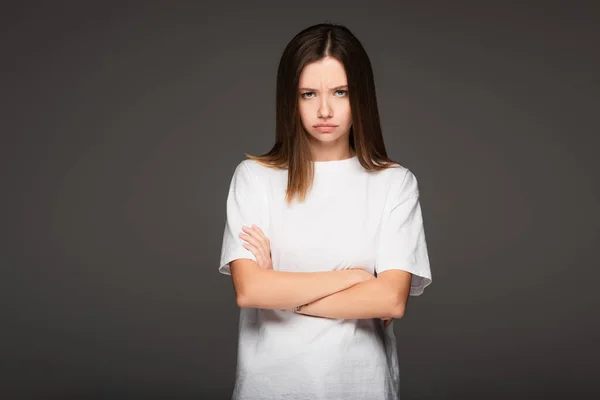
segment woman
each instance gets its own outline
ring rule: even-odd
[[[369,58],[357,38],[344,26],[319,23],[304,30],[294,37],[284,50],[278,69],[276,103],[276,143],[264,156],[249,156],[237,166],[232,178],[227,201],[227,215],[219,271],[232,277],[237,303],[240,308],[238,355],[234,399],[397,399],[399,395],[399,372],[392,318],[403,317],[409,295],[419,295],[432,282],[416,179],[410,171],[387,157],[379,120],[374,81]]]

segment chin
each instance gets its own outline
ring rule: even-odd
[[[323,142],[330,142],[335,141],[341,138],[343,135],[332,133],[324,133],[317,131],[318,132],[313,132],[309,134],[316,140]]]

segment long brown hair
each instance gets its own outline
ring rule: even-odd
[[[301,72],[307,64],[329,57],[336,58],[344,65],[348,81],[348,94],[351,108],[352,124],[350,131],[350,145],[362,166],[367,170],[376,171],[388,168],[398,163],[388,158],[382,135],[376,97],[375,84],[370,60],[360,41],[345,26],[327,23],[312,25],[298,33],[285,47],[278,68],[276,90],[276,141],[269,153],[259,156],[245,155],[249,158],[269,167],[288,170],[288,184],[286,194],[286,201],[289,205],[296,195],[303,202],[313,182],[314,172],[307,134],[303,129],[298,109],[298,88]]]

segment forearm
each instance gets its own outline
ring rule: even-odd
[[[404,311],[404,306],[401,302],[397,290],[387,282],[379,278],[363,282],[344,290],[317,300],[302,308],[298,313],[309,315],[335,319],[357,319],[380,318],[400,318]]]
[[[238,296],[238,306],[246,308],[279,309],[291,310],[299,305],[306,304],[346,289],[361,282],[360,275],[354,270],[344,270],[320,272],[296,272],[278,271],[249,266],[244,271],[243,293]]]

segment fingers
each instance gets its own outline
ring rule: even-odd
[[[262,258],[264,255],[265,250],[264,250],[263,246],[259,243],[253,238],[247,235],[241,234],[240,235],[241,238],[246,241],[241,244],[247,249],[251,251],[257,258]]]
[[[256,261],[259,265],[259,266],[263,266],[264,264],[264,257],[260,249],[248,243],[242,243],[243,247],[250,251],[255,257]]]
[[[239,235],[246,240],[251,241],[247,239],[252,238],[253,242],[251,242],[254,246],[264,248],[266,253],[270,253],[270,243],[269,239],[265,236],[263,231],[254,224],[252,228],[244,226],[242,226],[242,230],[248,234],[248,236],[242,236],[243,234]]]
[[[255,225],[253,225],[253,227],[258,233],[261,238],[267,246],[270,246],[270,242],[269,240],[261,229],[261,228]]]
[[[240,232],[239,237],[252,245],[257,248],[261,248],[264,246],[262,242],[251,234],[247,234],[241,233]]]
[[[270,244],[269,240],[264,233],[258,226],[254,225],[251,226],[253,227],[250,227],[242,226],[242,230],[256,238],[261,244],[267,248],[269,248]]]
[[[248,243],[243,243],[243,246],[254,254],[257,259],[257,262],[261,265],[265,264],[270,258],[270,244],[268,240],[262,231],[255,224],[251,227],[242,226],[242,230],[248,233],[240,233],[239,236],[242,240],[246,241]]]
[[[249,243],[243,241],[242,246],[245,248],[250,251],[256,256],[258,255],[259,251],[256,247]]]

